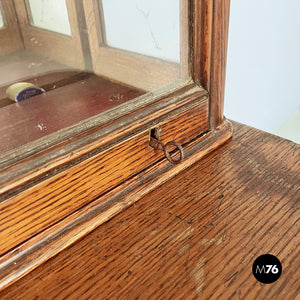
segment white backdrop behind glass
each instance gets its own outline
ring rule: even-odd
[[[102,0],[105,21],[106,41],[108,46],[142,54],[155,57],[174,62],[180,62],[180,53],[179,6],[179,0],[125,0]]]
[[[68,14],[65,0],[29,0],[28,2],[32,18],[32,25],[44,29],[71,36],[71,30],[69,22]]]
[[[3,27],[4,23],[3,25],[3,19],[1,10],[1,6],[0,8],[0,28]]]

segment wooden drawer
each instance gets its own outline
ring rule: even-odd
[[[122,142],[107,150],[105,148],[97,154],[35,185],[8,199],[1,204],[0,233],[0,239],[6,243],[0,243],[0,251],[1,255],[63,219],[133,176],[149,167],[161,159],[165,159],[163,151],[155,150],[149,146],[150,128],[160,128],[161,140],[164,143],[174,140],[183,145],[208,130],[208,122],[207,118],[208,112],[208,97],[202,97],[176,109],[144,126],[136,136],[129,136]]]

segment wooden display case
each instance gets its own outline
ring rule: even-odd
[[[96,47],[92,42],[97,31],[95,8],[97,1],[83,1],[85,16],[75,11],[79,1],[67,1],[70,17],[70,24],[83,22],[89,35],[87,40],[77,29],[71,39],[32,27],[24,9],[26,2],[22,0],[14,0],[14,13],[19,16],[19,34],[24,38],[22,48],[38,47],[43,39],[57,39],[53,43],[63,45],[61,49],[49,49],[51,57],[74,67],[98,65],[104,60],[103,72],[100,77],[86,72],[69,73],[61,72],[38,78],[49,88],[46,93],[19,104],[12,104],[2,108],[2,144],[6,145],[0,158],[0,189],[1,195],[0,238],[3,242],[0,246],[0,289],[6,287],[136,201],[141,197],[226,142],[232,135],[231,125],[223,116],[223,109],[229,6],[229,1],[209,0],[181,1],[181,24],[185,24],[181,30],[181,55],[183,63],[177,65],[105,47],[101,44]],[[41,127],[35,128],[36,133],[28,133],[27,128],[34,125],[32,120],[41,115],[45,118],[37,120]],[[106,58],[113,55],[119,59],[114,62],[122,65],[121,71],[116,65],[105,65]],[[142,78],[146,64],[150,66],[152,79]],[[62,55],[69,57],[70,47],[75,54],[69,62]],[[33,35],[39,42],[26,45],[26,40],[32,40]],[[82,49],[90,49],[90,56],[85,58]],[[47,49],[32,49],[43,54]],[[69,44],[61,44],[60,40],[67,40]],[[164,156],[169,154],[173,157],[169,160]],[[7,22],[3,30],[10,28]],[[21,39],[16,36],[16,45]],[[60,89],[51,89],[55,84]],[[177,73],[186,75],[178,78]],[[12,140],[18,142],[8,145]],[[48,123],[43,128],[46,118]]]

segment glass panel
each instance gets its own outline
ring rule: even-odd
[[[107,45],[113,47],[135,52],[171,61],[180,62],[179,27],[179,0],[126,0],[102,0],[106,32],[106,41]]]
[[[31,16],[31,24],[37,27],[48,30],[67,35],[71,35],[71,30],[68,17],[68,13],[65,0],[28,0],[28,8],[30,12]]]
[[[4,26],[2,13],[1,8],[0,6],[0,28],[2,28]]]
[[[120,105],[126,105],[126,110],[135,109],[136,105],[130,105],[131,100],[146,93],[168,85],[187,76],[187,59],[184,55],[187,43],[183,28],[187,22],[182,21],[182,11],[186,0],[104,0],[88,1],[60,0],[22,0],[18,1],[0,0],[0,4],[5,20],[5,26],[0,32],[0,153],[4,153],[79,123],[95,115],[106,114],[109,109],[114,111],[113,117],[125,109],[116,109]],[[45,147],[50,143],[42,142]]]

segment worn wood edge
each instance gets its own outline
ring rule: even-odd
[[[226,120],[215,131],[205,133],[184,146],[185,158],[184,162],[177,165],[172,165],[165,158],[122,184],[68,217],[9,252],[0,258],[0,290],[4,289],[24,276],[32,271],[40,265],[59,253],[114,216],[166,181],[219,147],[230,139],[233,131],[231,123]]]
[[[209,0],[201,0],[197,1],[192,1],[192,9],[193,17],[191,18],[193,23],[190,26],[190,34],[192,38],[191,43],[192,54],[191,57],[191,73],[194,81],[203,87],[208,91],[209,85],[210,62],[211,46],[212,9],[213,1]]]
[[[202,101],[208,101],[207,93],[197,87],[192,87],[174,97],[164,97],[156,105],[152,105],[151,108],[143,109],[132,114],[128,114],[116,124],[114,122],[105,126],[94,132],[85,135],[78,140],[75,139],[67,143],[63,143],[51,150],[33,157],[24,161],[2,170],[0,173],[0,194],[6,193],[11,190],[27,182],[44,174],[49,171],[68,163],[73,162],[83,156],[112,142],[119,143],[126,138],[130,132],[136,133],[135,131],[141,130],[145,126],[151,127],[156,119],[160,119],[164,116],[167,117],[185,107],[194,106],[194,103],[198,103]]]
[[[165,87],[138,97],[111,109],[70,126],[48,135],[35,141],[29,143],[16,149],[12,150],[0,155],[0,168],[2,169],[12,164],[14,164],[26,158],[51,147],[53,147],[67,140],[84,133],[96,127],[103,126],[107,123],[113,122],[125,115],[141,109],[146,108],[151,105],[172,95],[193,87],[195,84],[190,80],[179,80],[172,84]]]

